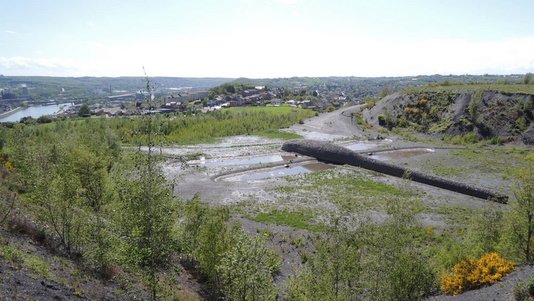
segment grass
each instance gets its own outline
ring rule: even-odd
[[[271,129],[270,130],[266,130],[261,132],[258,132],[257,135],[263,136],[263,137],[271,139],[285,139],[283,140],[296,139],[301,138],[301,136],[297,134],[282,131]]]
[[[434,213],[440,214],[446,216],[449,225],[452,225],[456,227],[464,227],[467,225],[474,213],[474,209],[470,209],[465,207],[459,206],[444,205],[434,209]]]
[[[525,167],[526,160],[525,159],[528,154],[527,150],[519,148],[506,148],[480,149],[471,148],[467,149],[457,150],[450,151],[456,161],[458,161],[458,165],[463,166],[465,170],[472,170],[479,173],[481,171],[486,173],[499,174],[506,177],[512,174],[513,169],[521,167]]]
[[[427,165],[431,165],[429,167],[435,175],[442,176],[460,176],[465,174],[465,169],[460,167],[449,164],[446,163],[446,162],[433,160],[428,162],[427,161]]]
[[[37,256],[30,254],[24,252],[18,249],[13,246],[8,245],[0,246],[0,255],[6,260],[16,265],[21,265],[31,271],[35,277],[43,277],[50,280],[50,266],[48,262]]]
[[[362,210],[380,210],[388,202],[400,198],[412,198],[417,195],[411,190],[380,182],[372,179],[369,172],[352,169],[339,169],[328,170],[302,175],[297,177],[289,178],[291,185],[283,186],[279,186],[273,189],[282,195],[281,199],[293,202],[298,202],[298,206],[304,206],[317,207],[317,204],[321,204],[330,203],[347,212],[358,212]]]
[[[204,143],[216,143],[218,138],[239,135],[261,135],[269,138],[290,139],[299,138],[297,135],[280,131],[279,130],[300,122],[315,115],[313,110],[281,106],[283,107],[243,107],[220,110],[204,114],[188,115],[181,114],[171,115],[157,115],[154,119],[153,125],[157,133],[155,137],[157,145],[186,145]],[[73,133],[93,136],[107,133],[124,144],[133,145],[146,145],[147,133],[145,118],[141,116],[113,118],[108,119],[104,118],[71,119],[55,121],[51,123],[25,126],[24,130],[29,137],[44,141],[52,141],[56,139],[61,139]]]
[[[280,225],[284,225],[289,226],[295,228],[307,230],[315,232],[321,232],[326,230],[326,225],[314,224],[310,222],[313,217],[312,213],[300,211],[288,211],[274,210],[267,213],[260,213],[252,219],[258,222],[271,223]]]
[[[456,83],[449,85],[434,85],[412,88],[405,90],[410,93],[415,92],[460,92],[483,91],[495,91],[507,93],[515,93],[530,94],[534,94],[534,84],[511,84],[489,83],[483,83],[463,84]]]
[[[231,108],[205,114],[198,114],[194,116],[186,116],[180,115],[173,117],[160,116],[156,122],[161,133],[158,143],[167,144],[182,144],[215,143],[217,138],[239,135],[259,135],[269,138],[294,139],[300,137],[294,134],[279,131],[279,129],[286,128],[314,116],[315,112],[311,110],[283,107],[247,107]],[[139,118],[115,118],[109,120],[111,126],[116,132],[123,142],[133,144],[142,143],[144,139],[142,125]]]

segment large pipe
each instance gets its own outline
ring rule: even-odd
[[[283,144],[282,150],[289,152],[293,152],[316,158],[321,161],[337,164],[347,164],[360,167],[367,169],[402,178],[406,177],[414,181],[483,199],[494,201],[500,203],[507,203],[508,196],[494,192],[490,190],[430,175],[366,157],[344,147],[325,142],[306,139],[289,141]]]

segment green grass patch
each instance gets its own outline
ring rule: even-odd
[[[431,167],[432,171],[435,175],[444,176],[460,176],[465,174],[465,172],[464,168],[444,163],[445,162],[440,162],[436,163]]]
[[[155,122],[158,132],[157,139],[159,144],[187,144],[210,143],[216,142],[216,138],[239,135],[260,135],[271,138],[279,138],[286,139],[297,138],[295,134],[284,133],[277,130],[293,125],[314,116],[315,112],[311,110],[289,107],[238,107],[192,116],[179,115],[175,116],[159,116]],[[146,139],[144,126],[141,118],[114,118],[108,120],[110,127],[115,130],[122,142],[133,144],[143,143]]]
[[[258,222],[271,223],[280,225],[284,225],[289,226],[294,228],[303,229],[315,232],[321,232],[326,230],[326,226],[324,225],[315,224],[310,222],[313,217],[314,216],[310,213],[299,211],[283,211],[275,210],[268,213],[260,213],[252,219]]]
[[[458,165],[467,170],[472,170],[478,172],[482,172],[494,174],[500,174],[507,177],[511,175],[514,169],[524,167],[529,162],[524,159],[528,155],[527,150],[520,148],[506,148],[484,149],[468,148],[470,149],[455,150],[450,153],[458,160]]]
[[[356,170],[348,170],[334,169],[306,174],[288,179],[292,185],[279,186],[273,190],[283,195],[280,199],[289,200],[292,202],[297,202],[301,205],[314,207],[318,204],[332,203],[344,210],[348,212],[359,212],[371,209],[376,210],[381,210],[387,202],[391,202],[403,198],[416,198],[416,193],[406,187],[399,187],[381,182],[373,179],[368,172]]]
[[[445,205],[434,209],[433,210],[434,213],[440,214],[445,216],[447,220],[448,225],[453,228],[458,228],[456,229],[448,229],[451,231],[455,231],[459,230],[462,231],[468,224],[474,214],[475,209],[465,208],[467,207],[457,206]]]
[[[279,131],[279,130],[301,122],[306,119],[315,116],[315,112],[311,110],[291,107],[242,107],[220,110],[203,114],[189,115],[180,114],[170,115],[158,115],[154,117],[152,126],[156,133],[154,142],[159,145],[184,145],[204,143],[216,143],[218,138],[239,135],[259,135],[271,138],[293,139],[300,137],[294,134]],[[30,136],[43,141],[52,141],[58,137],[64,137],[72,133],[80,133],[90,135],[95,133],[108,132],[115,138],[124,144],[135,145],[146,145],[147,138],[146,134],[148,129],[145,116],[135,116],[131,117],[103,118],[70,119],[55,121],[47,124],[25,125],[25,131]]]
[[[301,138],[301,136],[297,134],[282,131],[278,130],[270,129],[271,130],[267,130],[260,132],[256,134],[270,139],[285,139],[283,140],[296,139]]]
[[[37,256],[30,254],[24,252],[12,246],[5,245],[0,247],[0,253],[3,258],[8,261],[16,265],[21,265],[29,270],[37,277],[43,277],[49,280],[50,276],[50,266],[48,262]]]

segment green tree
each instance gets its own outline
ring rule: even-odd
[[[104,159],[91,152],[86,148],[77,147],[72,153],[71,158],[74,170],[80,182],[82,188],[80,192],[81,200],[85,208],[91,216],[88,222],[87,240],[90,245],[87,249],[91,257],[94,259],[97,271],[103,276],[106,276],[111,262],[111,242],[106,225],[106,218],[103,209],[107,203],[109,198],[107,190],[107,173],[105,169]]]
[[[366,236],[365,251],[366,257],[364,261],[365,277],[368,281],[370,300],[421,300],[431,289],[435,280],[435,276],[431,270],[428,260],[414,243],[414,238],[422,231],[420,225],[415,221],[413,210],[408,200],[397,199],[388,204],[387,211],[389,218],[381,225],[375,225]]]
[[[321,239],[318,243],[315,255],[306,263],[306,267],[293,278],[289,279],[289,300],[352,300],[357,298],[362,291],[361,264],[361,257],[360,246],[361,242],[360,231],[351,231],[345,224],[340,222],[339,219],[335,219],[332,226],[327,233],[325,239]]]
[[[78,116],[83,117],[89,117],[91,114],[90,110],[87,104],[82,104],[78,112]]]
[[[57,235],[61,244],[65,249],[68,254],[79,254],[82,250],[84,221],[86,217],[84,213],[80,208],[82,204],[81,197],[81,185],[67,156],[67,152],[64,146],[54,144],[50,149],[35,153],[38,159],[36,160],[39,164],[32,166],[37,170],[35,182],[31,195],[35,203],[39,205],[42,209],[40,216],[51,228],[53,232]]]
[[[523,79],[523,83],[525,84],[529,84],[532,83],[533,74],[531,73],[526,73]]]
[[[142,268],[145,273],[151,292],[152,300],[156,300],[158,296],[159,279],[158,270],[168,267],[170,263],[169,259],[176,246],[176,240],[173,229],[177,218],[176,204],[174,200],[172,187],[167,182],[157,163],[154,150],[154,138],[157,133],[154,115],[144,116],[147,151],[143,153],[139,150],[134,157],[135,169],[125,171],[119,184],[120,216],[121,229],[127,240],[125,252],[128,261]],[[154,99],[150,82],[147,77],[147,89],[148,93],[147,102],[150,109],[154,109]]]
[[[472,257],[479,257],[487,253],[498,251],[498,245],[501,240],[503,223],[503,211],[496,208],[485,208],[473,216],[469,226],[466,240],[468,245],[463,247],[468,249]]]
[[[383,87],[380,93],[380,98],[383,98],[389,95],[390,93],[391,95],[391,91],[390,91],[389,87],[385,86],[386,87]]]
[[[275,253],[266,247],[265,239],[259,235],[251,239],[240,229],[234,233],[234,244],[226,251],[217,268],[217,272],[221,274],[224,294],[230,300],[254,301],[255,300],[276,300],[277,293],[272,276],[279,269],[280,261]]]
[[[9,187],[11,186],[13,181],[12,174],[4,165],[0,164],[0,226],[7,220],[15,206],[15,201],[17,197],[16,192],[9,191]]]
[[[512,256],[516,257],[519,261],[530,264],[534,262],[534,185],[534,169],[531,167],[518,170],[516,176],[516,181],[514,189],[515,200],[510,205],[510,209],[507,213],[506,219],[507,223],[507,228],[505,240],[510,247],[506,249],[510,252]]]
[[[479,117],[480,113],[480,109],[482,104],[483,99],[483,95],[484,95],[482,91],[475,91],[471,96],[470,102],[468,108],[469,113],[470,115],[471,121],[473,124],[477,124],[478,122]]]
[[[218,291],[221,287],[221,282],[220,275],[216,269],[220,263],[226,251],[230,248],[233,243],[232,233],[226,224],[229,218],[229,211],[225,208],[218,209],[210,210],[209,216],[204,220],[199,229],[197,246],[193,253],[195,258],[198,262],[199,270],[207,277],[209,285],[213,291]]]

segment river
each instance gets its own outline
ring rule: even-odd
[[[20,121],[20,119],[24,117],[28,117],[37,118],[44,115],[51,115],[57,113],[64,108],[73,105],[72,103],[62,103],[62,104],[30,106],[14,113],[10,115],[0,118],[0,122],[16,122]]]

